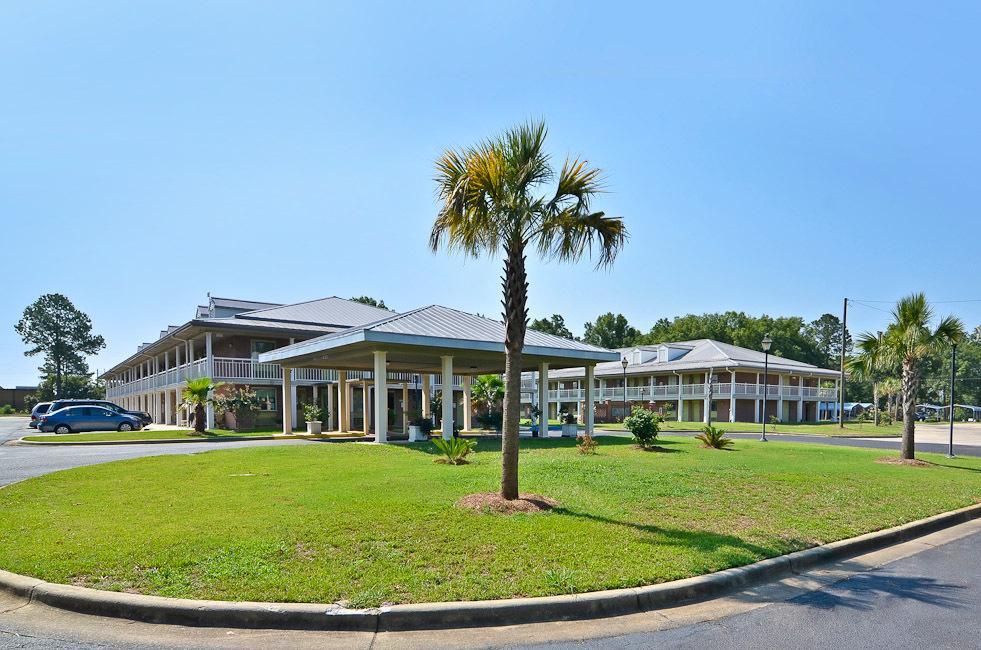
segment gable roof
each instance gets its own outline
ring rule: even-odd
[[[392,314],[380,320],[301,342],[258,355],[261,362],[287,362],[301,358],[308,359],[317,356],[329,358],[330,353],[361,344],[385,344],[504,354],[505,327],[502,322],[439,305],[431,305],[399,314]],[[619,358],[618,353],[588,344],[532,330],[527,330],[523,352],[529,355],[573,359],[577,362],[592,361],[613,361]],[[329,366],[329,359],[323,362]]]
[[[334,296],[286,305],[280,305],[239,313],[234,317],[241,319],[275,321],[323,326],[348,327],[361,325],[391,316],[396,312]]]
[[[647,374],[659,372],[676,372],[715,369],[720,370],[727,368],[733,369],[762,370],[765,364],[765,355],[762,351],[752,350],[709,339],[698,339],[693,341],[667,342],[652,346],[634,346],[618,350],[622,357],[629,357],[630,352],[636,349],[654,350],[661,345],[690,350],[672,361],[659,361],[656,357],[646,362],[627,365],[626,374]],[[768,360],[768,367],[776,372],[785,372],[836,377],[840,375],[839,371],[827,369],[795,360],[770,354]],[[601,363],[596,366],[596,376],[622,375],[624,371],[620,361],[612,363]],[[581,369],[564,369],[549,373],[550,378],[561,378],[583,376],[585,372]]]

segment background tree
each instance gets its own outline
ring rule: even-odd
[[[533,321],[528,325],[530,329],[569,339],[575,339],[572,333],[567,327],[562,316],[558,314],[554,314],[549,318],[540,318]]]
[[[566,160],[557,175],[544,148],[547,127],[540,122],[515,127],[497,137],[462,150],[446,150],[436,164],[436,179],[441,206],[431,232],[430,245],[435,253],[442,245],[471,256],[504,254],[503,315],[505,330],[505,389],[502,443],[502,498],[510,500],[518,497],[518,435],[523,344],[528,323],[526,251],[530,248],[546,258],[575,262],[595,249],[600,267],[611,264],[626,241],[627,231],[622,221],[591,209],[592,199],[601,191],[600,170],[589,168],[585,160]],[[544,185],[555,180],[555,190],[541,192]]]
[[[471,388],[471,392],[472,400],[475,406],[486,414],[496,409],[503,399],[505,391],[503,379],[498,375],[481,375],[476,378]]]
[[[63,375],[61,393],[56,395],[55,379],[54,375],[42,378],[34,395],[34,403],[53,400],[57,397],[61,399],[105,399],[105,388],[101,382],[92,380],[91,375],[83,374]]]
[[[106,346],[102,336],[93,334],[91,320],[87,315],[76,308],[68,298],[60,294],[44,294],[25,309],[22,317],[14,329],[30,347],[25,353],[26,357],[44,354],[44,364],[38,369],[47,376],[53,374],[56,395],[60,397],[62,393],[64,375],[70,370],[77,371],[85,366],[84,355],[93,355]]]
[[[625,316],[609,312],[598,317],[595,322],[586,322],[583,341],[598,346],[611,349],[628,347],[635,344],[641,338],[641,331],[629,325]]]
[[[903,414],[903,431],[901,451],[901,459],[911,459],[915,457],[914,437],[915,425],[915,408],[921,380],[921,365],[928,356],[938,353],[965,338],[964,327],[960,320],[952,315],[941,319],[935,328],[930,328],[934,313],[922,292],[901,299],[892,312],[893,321],[881,337],[866,331],[857,340],[859,363],[866,368],[886,369],[896,366],[901,367],[901,375]]]
[[[356,302],[368,305],[382,309],[388,309],[383,300],[378,300],[369,296],[360,296],[356,297],[353,297],[349,300]]]
[[[812,340],[823,357],[821,365],[830,368],[841,361],[841,337],[843,328],[841,320],[835,315],[827,313],[806,325],[803,334]],[[846,347],[845,351],[846,355],[851,354],[852,340],[850,335],[846,330],[845,335]]]

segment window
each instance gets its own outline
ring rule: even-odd
[[[275,349],[276,345],[274,341],[264,340],[251,340],[251,354],[252,358],[256,358],[258,354],[264,353]]]
[[[277,390],[268,388],[258,388],[254,390],[260,404],[260,410],[265,411],[277,411]]]

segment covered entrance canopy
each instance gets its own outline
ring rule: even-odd
[[[432,305],[260,354],[259,362],[280,363],[284,370],[284,404],[289,400],[289,369],[308,367],[338,370],[340,384],[346,382],[346,370],[371,371],[375,389],[375,413],[387,413],[387,385],[389,373],[439,374],[445,377],[503,373],[505,364],[504,347],[505,328],[501,322],[441,306]],[[587,387],[592,387],[591,375],[595,363],[620,360],[619,353],[580,342],[530,330],[526,334],[522,358],[522,370],[539,370],[542,403],[547,403],[547,377],[550,368],[587,367]],[[443,379],[443,437],[452,437],[452,379]],[[376,441],[387,441],[387,418],[379,417],[376,424]],[[587,398],[587,429],[592,430],[593,401]],[[342,389],[340,409],[342,421],[345,408]],[[291,424],[284,419],[284,430],[291,430]]]

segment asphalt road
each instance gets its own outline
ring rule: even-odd
[[[227,449],[243,447],[297,444],[310,444],[299,440],[223,442],[202,442],[174,444],[95,445],[91,446],[61,446],[43,447],[23,445],[2,444],[37,432],[27,426],[28,419],[4,417],[0,419],[0,485],[4,485],[55,471],[88,465],[146,456],[198,453],[215,449]]]
[[[537,645],[523,647],[556,650],[570,648],[609,649],[616,648],[693,648],[748,649],[775,648],[861,648],[867,649],[930,648],[981,648],[981,624],[977,618],[981,608],[981,564],[976,560],[981,547],[981,534],[975,534],[867,572],[859,573],[846,580],[787,601],[763,607],[744,614],[658,632],[626,635],[573,643]]]

